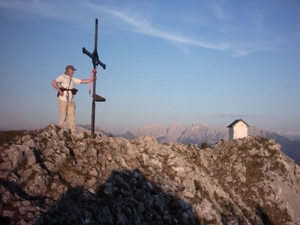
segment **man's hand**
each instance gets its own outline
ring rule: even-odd
[[[97,79],[96,72],[97,74],[97,69],[93,69],[92,72],[91,78],[91,82],[92,82]]]
[[[63,91],[62,92],[60,88],[59,90],[59,94],[60,96],[64,96],[64,92]]]
[[[64,96],[64,93],[63,92],[59,87],[55,79],[52,81],[52,86],[57,90],[60,96]]]
[[[94,74],[95,75],[91,76],[91,82],[92,82],[97,79],[97,76]]]

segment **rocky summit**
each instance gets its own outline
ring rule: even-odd
[[[113,224],[125,225],[134,224],[156,224],[247,225],[291,225],[300,224],[300,168],[281,151],[281,147],[273,140],[258,136],[250,136],[242,139],[221,141],[207,148],[200,148],[194,144],[167,143],[159,144],[154,136],[142,136],[133,140],[101,136],[98,132],[95,138],[90,138],[89,132],[83,132],[78,135],[71,135],[59,127],[53,124],[43,129],[35,131],[1,132],[0,158],[0,224],[33,224],[37,225],[48,224]]]

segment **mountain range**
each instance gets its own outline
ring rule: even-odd
[[[205,142],[209,145],[212,145],[216,143],[221,140],[229,140],[229,131],[227,127],[222,127],[216,128],[201,124],[194,124],[190,126],[185,126],[179,123],[174,123],[170,126],[159,124],[154,124],[131,128],[126,128],[122,133],[113,135],[117,137],[122,137],[128,139],[134,139],[144,135],[150,135],[155,137],[159,143],[171,143],[194,144],[200,145]],[[276,133],[263,130],[254,126],[249,128],[248,133],[251,137],[252,136],[258,135],[269,138],[274,140],[281,145],[281,150],[287,155],[291,158],[300,166],[300,141],[296,140],[299,137],[294,136],[292,141],[285,137]]]

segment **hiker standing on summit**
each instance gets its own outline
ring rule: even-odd
[[[95,76],[91,76],[91,79],[80,79],[73,77],[74,71],[77,71],[76,70],[72,65],[68,65],[65,70],[65,73],[59,76],[52,81],[52,86],[59,92],[57,93],[60,118],[59,125],[65,128],[67,118],[68,120],[68,124],[72,134],[76,133],[75,117],[75,113],[76,105],[74,99],[74,95],[76,95],[77,89],[73,88],[78,84],[87,84],[94,81],[94,77],[96,78]],[[93,70],[91,74],[95,75],[96,70]]]

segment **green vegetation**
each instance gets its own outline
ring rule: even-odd
[[[42,137],[41,139],[41,143],[43,143],[44,147],[47,147],[47,145],[49,141],[49,139],[45,137]]]
[[[0,131],[0,148],[2,148],[5,144],[9,145],[15,142],[22,137],[26,135],[35,136],[36,131],[19,130],[12,130],[8,131]]]
[[[203,149],[209,148],[208,147],[208,143],[206,142],[204,142],[202,143],[200,148]]]
[[[83,137],[86,139],[91,138],[91,134],[89,134],[89,133],[85,131],[84,133],[83,131]]]
[[[149,148],[144,148],[144,152],[145,154],[149,154],[150,152]]]

